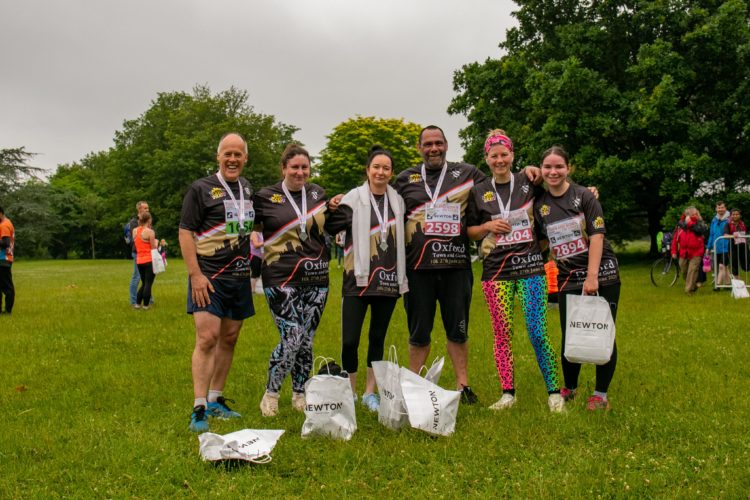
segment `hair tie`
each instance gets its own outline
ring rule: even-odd
[[[504,135],[499,134],[489,136],[486,140],[484,146],[485,153],[488,153],[490,149],[493,145],[499,144],[505,146],[512,154],[513,150],[513,144],[510,138]]]

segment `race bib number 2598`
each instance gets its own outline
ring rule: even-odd
[[[446,203],[432,207],[425,208],[425,213],[424,234],[431,236],[445,236],[454,237],[460,235],[460,204],[456,203]]]

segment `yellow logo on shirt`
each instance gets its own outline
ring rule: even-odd
[[[495,201],[495,193],[491,191],[488,191],[484,193],[482,197],[485,203],[486,202],[490,202]]]
[[[284,197],[280,194],[273,194],[270,199],[271,202],[273,203],[280,204],[284,203]]]
[[[550,212],[550,207],[547,205],[545,204],[541,206],[539,211],[541,216],[548,216]]]
[[[604,221],[603,217],[599,216],[593,221],[593,227],[596,229],[600,229],[604,228]]]
[[[215,187],[211,189],[210,194],[211,198],[215,200],[221,198],[225,197],[225,191],[221,188],[219,187]]]
[[[421,182],[422,181],[422,177],[421,174],[417,173],[413,174],[412,173],[409,177],[409,183]]]

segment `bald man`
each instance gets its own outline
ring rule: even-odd
[[[223,390],[231,365],[235,346],[244,320],[254,314],[251,285],[251,265],[250,238],[254,217],[251,184],[240,176],[248,159],[247,143],[238,133],[228,133],[220,140],[217,152],[218,171],[193,183],[184,197],[179,230],[179,242],[189,277],[187,300],[187,312],[193,315],[196,333],[196,342],[192,357],[192,372],[194,391],[194,402],[189,429],[194,432],[204,432],[209,430],[208,416],[224,419],[237,418],[241,415],[229,408]]]

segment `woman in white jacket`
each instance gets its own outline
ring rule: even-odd
[[[386,333],[398,297],[409,290],[405,272],[404,217],[404,201],[389,184],[393,174],[393,159],[391,153],[378,146],[372,146],[366,165],[367,180],[363,185],[351,190],[344,196],[336,210],[329,213],[325,228],[330,235],[345,230],[342,302],[342,366],[349,374],[352,390],[356,394],[356,376],[358,369],[358,350],[362,327],[368,306],[371,310],[367,364],[367,380],[361,403],[372,411],[378,411],[379,397],[375,392],[376,385],[371,362],[382,360]]]

